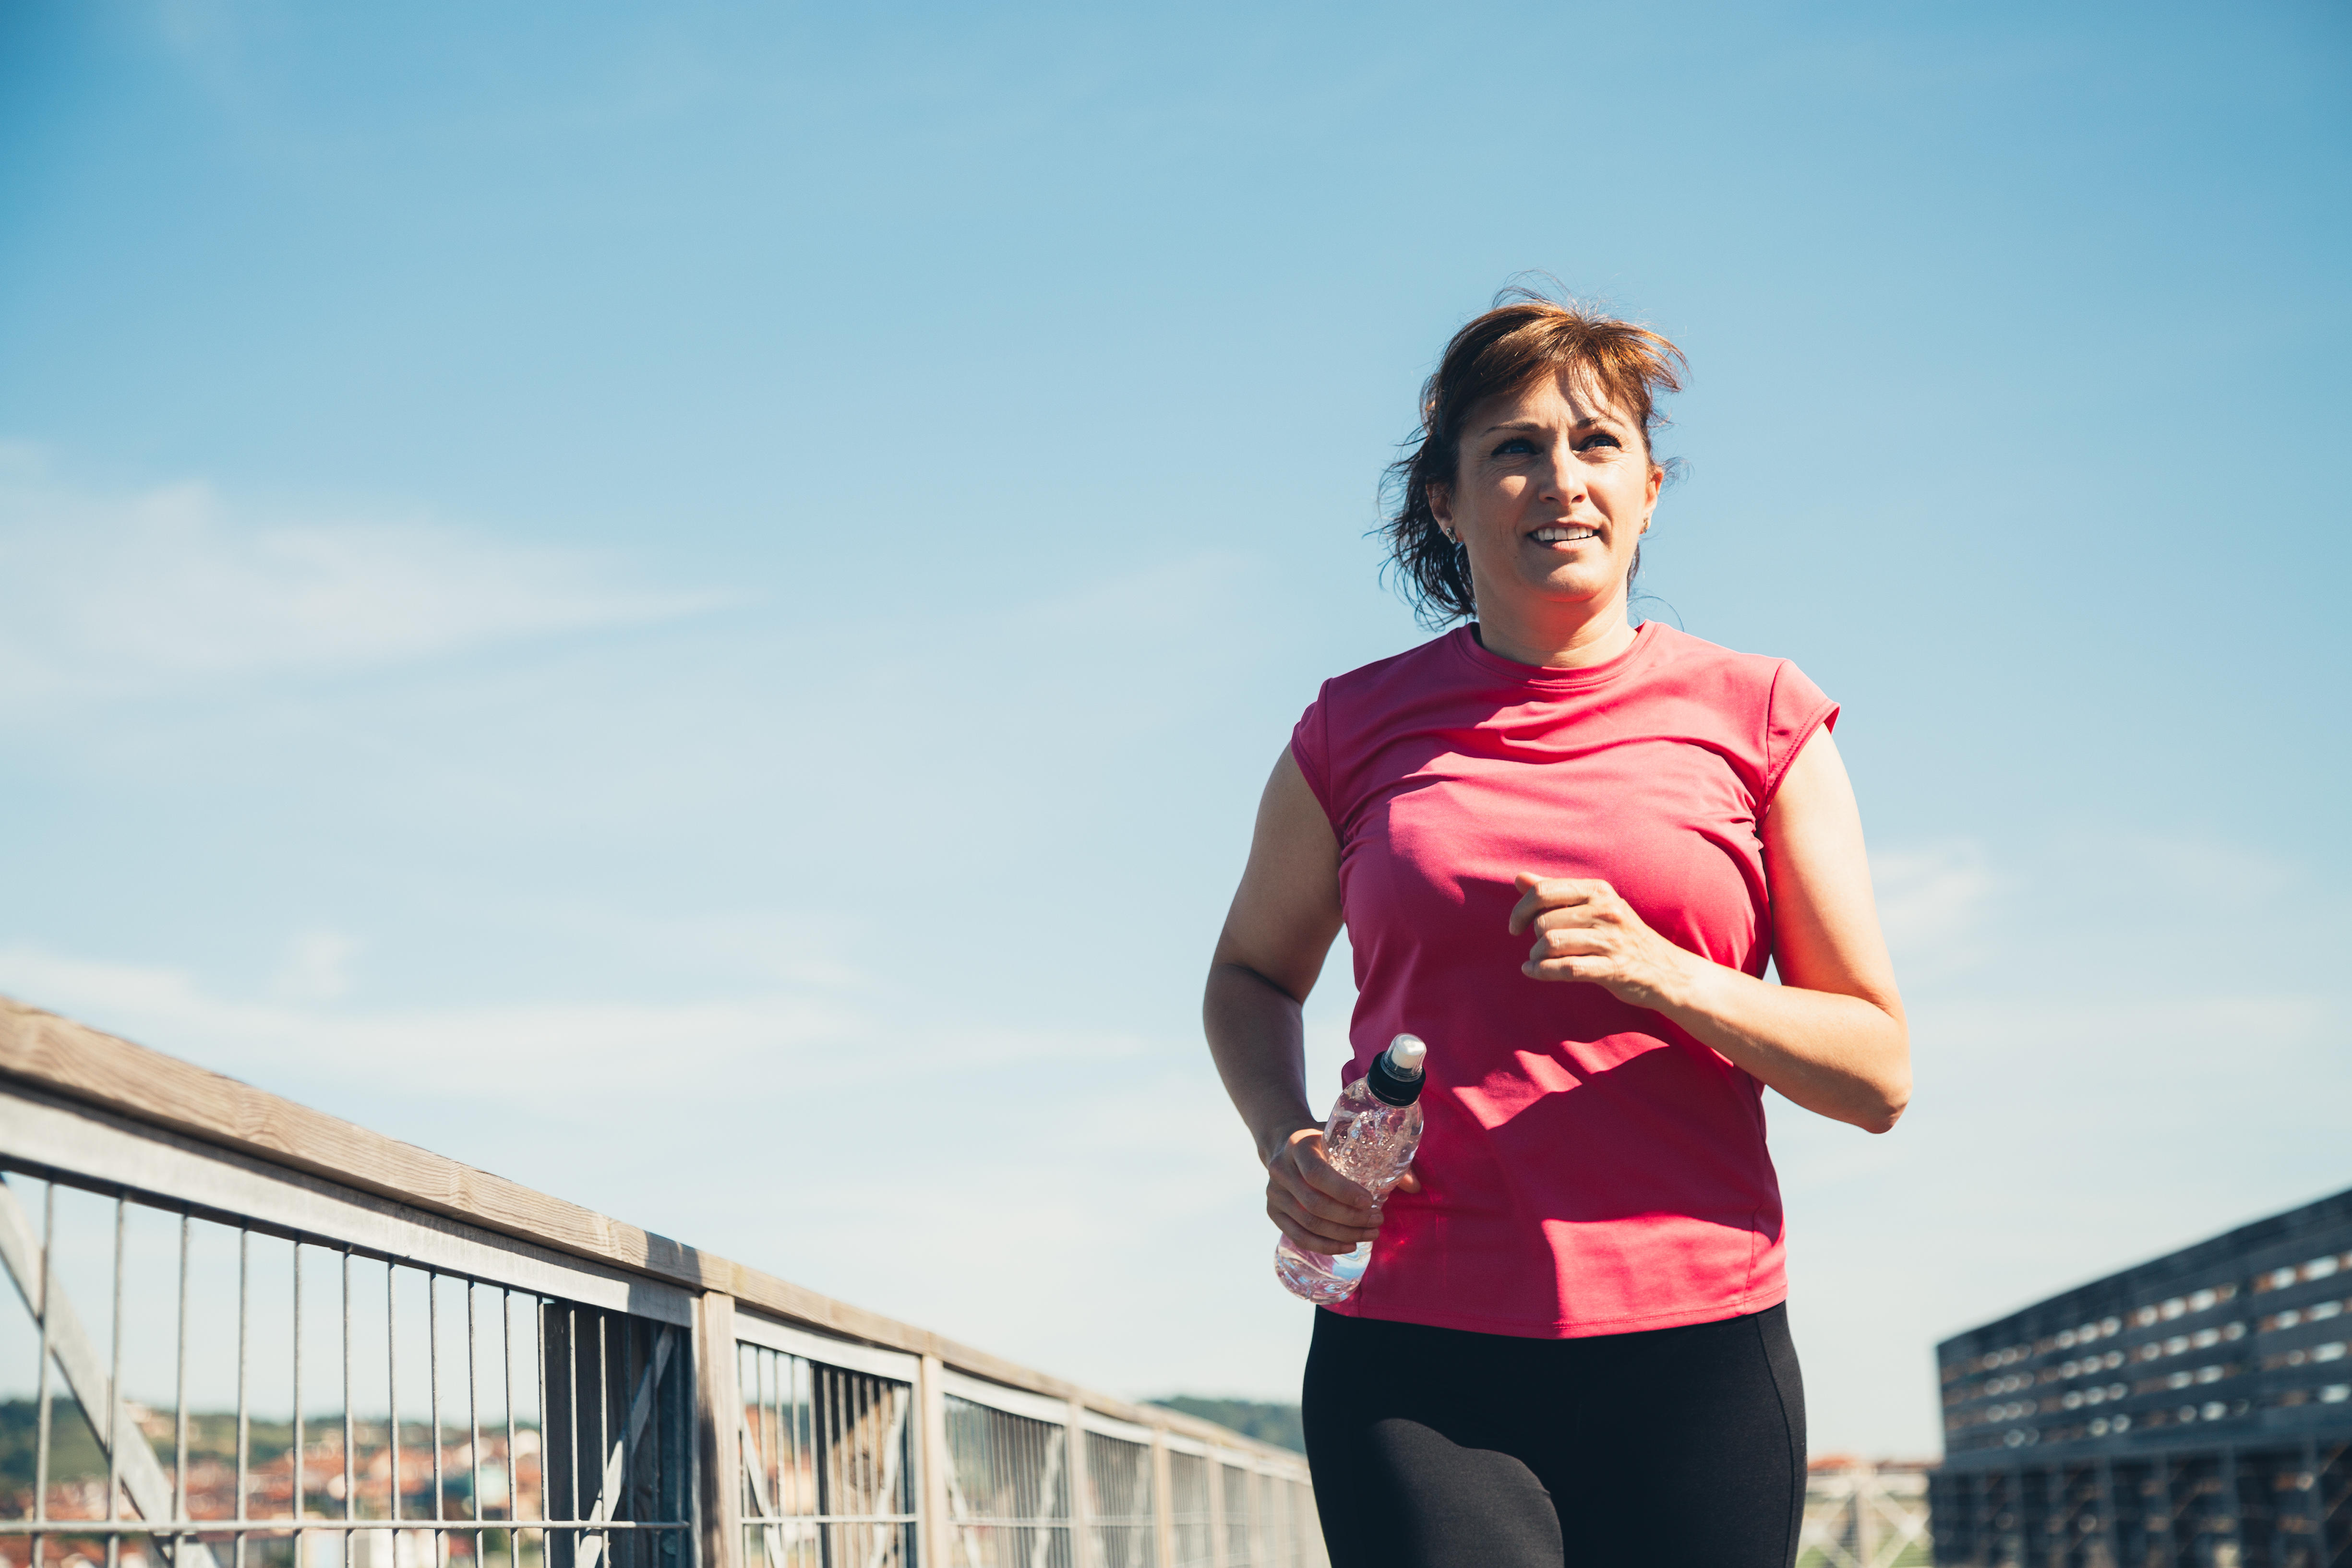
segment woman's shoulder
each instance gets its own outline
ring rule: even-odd
[[[1644,622],[1643,632],[1654,643],[1644,671],[1652,678],[1696,691],[1711,691],[1726,696],[1769,704],[1777,687],[1790,676],[1805,680],[1792,661],[1783,656],[1740,652],[1697,637],[1662,622]]]
[[[1293,730],[1291,751],[1307,782],[1336,822],[1342,814],[1332,789],[1355,776],[1356,766],[1408,712],[1443,699],[1448,685],[1450,665],[1458,661],[1448,646],[1465,632],[1456,631],[1326,680]]]
[[[1835,726],[1840,707],[1789,658],[1737,652],[1660,624],[1649,677],[1654,687],[1683,702],[1685,713],[1696,708],[1715,716],[1712,724],[1735,743],[1730,749],[1751,772],[1759,800],[1768,802],[1790,763],[1814,732]]]
[[[1469,634],[1465,628],[1456,628],[1415,646],[1328,678],[1321,687],[1318,701],[1349,703],[1368,700],[1380,701],[1402,690],[1424,688],[1433,681],[1460,676],[1452,644]]]

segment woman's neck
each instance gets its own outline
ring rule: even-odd
[[[1604,663],[1624,653],[1635,637],[1628,614],[1626,596],[1622,587],[1601,604],[1489,605],[1482,600],[1474,631],[1483,647],[1500,657],[1526,665],[1560,669],[1580,668]]]

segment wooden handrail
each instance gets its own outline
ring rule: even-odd
[[[838,1301],[715,1254],[637,1228],[50,1012],[0,996],[0,1076],[158,1127],[487,1229],[698,1291],[719,1291],[745,1305],[847,1339],[928,1356],[977,1377],[1075,1403],[1107,1416],[1299,1464],[1303,1457],[1193,1416],[1101,1394],[894,1319]]]

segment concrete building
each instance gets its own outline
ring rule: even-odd
[[[1931,1482],[1935,1562],[1974,1568],[2352,1568],[2352,1190],[2251,1224],[2053,1297],[1938,1346],[1948,1457]]]

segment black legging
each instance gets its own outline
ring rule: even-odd
[[[1317,1501],[1334,1568],[1788,1568],[1794,1559],[1805,1486],[1805,1427],[1801,1378],[1782,1305],[1759,1313],[1704,1324],[1597,1337],[1538,1340],[1343,1316],[1318,1309],[1304,1381],[1304,1421]]]

